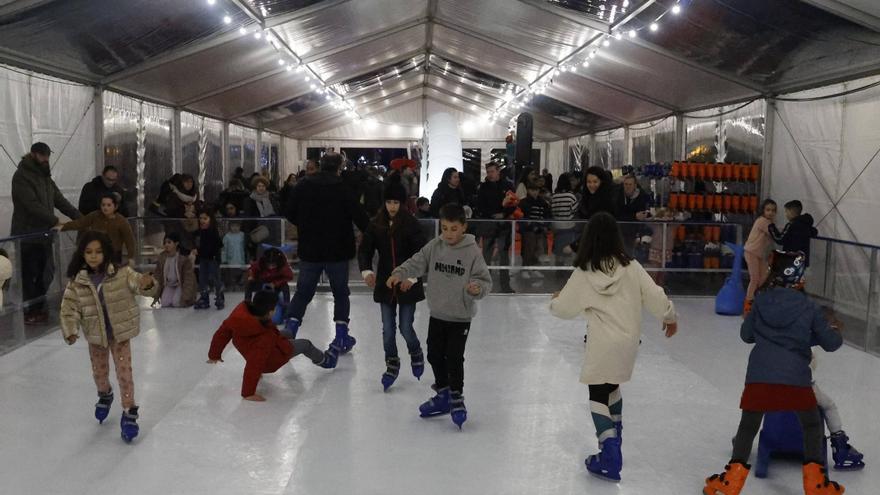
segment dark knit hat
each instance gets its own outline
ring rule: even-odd
[[[256,292],[251,303],[251,310],[254,315],[258,317],[263,316],[273,311],[278,301],[278,298],[274,291],[261,290],[261,291]]]
[[[394,200],[402,203],[406,203],[407,199],[407,194],[405,188],[398,182],[391,182],[385,187],[384,192],[384,201]]]
[[[47,144],[43,142],[37,142],[32,145],[31,149],[31,153],[37,153],[49,156],[52,152],[51,148]]]

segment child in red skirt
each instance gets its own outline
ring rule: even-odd
[[[741,338],[747,343],[755,344],[750,354],[744,391],[741,400],[742,417],[734,442],[733,456],[723,473],[712,476],[706,480],[704,495],[739,495],[751,468],[747,463],[756,436],[762,423],[764,413],[778,411],[795,411],[804,431],[804,458],[803,475],[804,493],[810,495],[843,494],[844,487],[828,479],[822,454],[823,430],[820,413],[812,386],[812,378],[810,366],[812,345],[818,345],[830,352],[842,346],[842,338],[837,328],[830,325],[820,307],[808,299],[802,291],[806,258],[802,252],[787,253],[776,250],[771,257],[769,276],[755,297],[753,307],[741,327]]]

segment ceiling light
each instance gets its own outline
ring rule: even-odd
[[[585,60],[582,64],[582,65],[584,68],[588,68],[590,65],[589,61],[587,60]]]
[[[216,1],[217,0],[207,0],[207,4],[212,6],[215,5]]]
[[[304,79],[306,81],[304,82],[308,82],[311,81],[311,77],[308,75],[306,75]]]
[[[611,43],[609,38],[605,38],[607,39],[603,40],[602,45],[606,47],[609,47]]]
[[[672,13],[677,15],[680,14],[681,10],[681,6],[678,4],[677,4],[672,7]]]
[[[632,29],[628,32],[629,37],[631,38],[635,38],[637,35],[637,34],[636,30]]]
[[[278,60],[278,65],[281,66],[285,65],[286,61],[282,58]]]
[[[254,37],[257,39],[261,39],[262,35],[262,33],[258,31],[257,31],[254,33]]]
[[[293,70],[293,66],[292,65],[288,65],[286,69],[289,73],[290,72]]]
[[[230,16],[226,15],[223,18],[223,22],[228,25],[229,24],[231,24],[232,20]]]
[[[247,29],[244,27],[240,27],[239,29],[239,33],[243,35],[247,34]]]
[[[653,33],[654,32],[658,31],[659,27],[659,25],[655,22],[650,25],[650,29]]]

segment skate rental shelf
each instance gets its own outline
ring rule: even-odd
[[[811,377],[837,408],[822,416],[827,476],[853,494],[873,494],[880,483],[880,424],[871,418],[880,403],[880,207],[880,1],[850,0],[0,0],[0,247],[0,494],[171,493],[243,494],[558,494],[675,495],[701,492],[711,474],[730,471],[718,483],[742,481],[743,469],[728,469],[752,348],[743,341],[740,303],[716,305],[719,292],[738,295],[750,283],[741,253],[765,199],[777,202],[776,228],[786,231],[785,204],[798,199],[815,226],[803,292],[839,330],[844,344],[834,352],[816,351]],[[427,345],[432,312],[425,300],[416,303],[413,330],[424,351],[420,369],[406,339],[396,338],[399,357],[392,361],[384,337],[383,313],[357,257],[349,261],[345,291],[324,271],[303,319],[292,318],[280,286],[270,315],[285,333],[273,342],[289,351],[293,327],[303,354],[260,376],[254,395],[243,395],[248,356],[231,341],[218,361],[208,355],[216,331],[233,315],[259,322],[244,301],[250,264],[277,247],[291,266],[290,297],[308,269],[299,228],[286,217],[288,200],[331,152],[344,155],[344,179],[362,206],[383,209],[393,170],[401,176],[401,206],[416,215],[419,198],[454,197],[452,167],[471,216],[466,225],[487,264],[494,288],[471,303],[478,309],[467,330],[452,325],[445,332],[466,338],[464,390],[440,391]],[[641,314],[635,307],[598,322],[594,306],[572,322],[552,316],[549,301],[572,280],[579,239],[589,219],[517,218],[486,214],[477,202],[491,162],[516,191],[529,168],[545,180],[539,196],[551,198],[563,173],[577,174],[581,200],[590,166],[612,173],[616,195],[630,173],[649,200],[645,221],[618,222],[624,249],[675,304],[677,334],[667,339],[664,324],[646,312],[638,335],[633,376],[619,388],[589,388],[578,380],[603,324]],[[212,294],[195,288],[195,307],[176,308],[133,295],[140,328],[129,349],[97,332],[109,347],[90,350],[84,329],[71,346],[61,309],[80,232],[54,230],[49,219],[67,222],[64,211],[28,201],[26,184],[43,184],[37,196],[79,207],[82,193],[102,183],[106,165],[115,168],[135,246],[126,266],[157,277],[168,234],[179,234],[183,266],[198,233],[197,209],[166,217],[172,179],[189,176],[195,188],[183,194],[218,205],[217,235],[242,243],[243,259],[217,261]],[[742,494],[829,494],[818,473],[804,469],[804,429],[799,414],[775,411],[762,419]],[[350,293],[350,318],[337,318],[333,291]],[[427,240],[444,234],[439,218],[418,219]],[[251,192],[264,178],[277,204]],[[596,442],[602,433],[621,439],[617,450]],[[322,233],[321,240],[346,237],[349,229]],[[49,147],[48,175],[37,157]],[[396,301],[396,327],[407,318]],[[278,215],[261,217],[268,204]]]

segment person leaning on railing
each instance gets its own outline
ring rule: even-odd
[[[111,241],[113,249],[112,262],[124,264],[122,252],[124,247],[128,257],[133,257],[136,252],[133,233],[130,225],[125,217],[118,213],[119,199],[115,193],[103,193],[100,202],[100,209],[90,213],[76,220],[65,223],[54,228],[64,231],[74,230],[82,232],[87,231],[98,231],[107,234]]]
[[[49,162],[52,151],[47,144],[39,142],[33,145],[30,152],[22,158],[12,179],[11,188],[13,207],[10,234],[16,236],[45,233],[60,223],[54,212],[56,208],[74,220],[82,215],[63,195],[51,177]],[[25,313],[25,324],[31,325],[44,323],[48,321],[44,298],[49,287],[45,276],[47,260],[51,259],[51,237],[43,235],[31,235],[21,241],[21,265],[23,301],[32,303]]]

